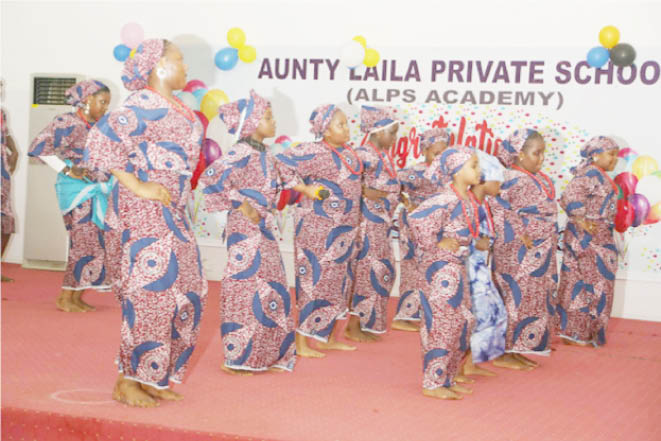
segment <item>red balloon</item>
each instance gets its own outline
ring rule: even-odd
[[[193,173],[191,180],[191,187],[194,191],[197,186],[199,178],[205,169],[206,167],[206,163],[204,155],[201,149],[200,153],[195,171]]]
[[[193,79],[187,83],[183,90],[185,92],[189,92],[191,93],[198,89],[203,88],[207,89],[207,87],[204,82],[200,81],[202,80]]]
[[[650,206],[649,202],[645,196],[640,194],[632,194],[634,195],[629,195],[628,199],[632,206],[634,211],[634,219],[632,223],[632,227],[636,227],[640,225],[644,222],[648,215],[650,210]]]
[[[284,135],[281,135],[275,139],[275,143],[278,144],[282,144],[288,141],[291,142],[291,140],[288,136]]]
[[[206,136],[206,132],[209,122],[206,116],[202,112],[195,110],[194,112],[202,124],[204,128],[204,132]]]
[[[622,172],[615,177],[614,182],[619,186],[623,193],[623,197],[627,197],[635,193],[635,190],[638,182],[638,178],[634,174],[630,172]]]
[[[279,211],[283,210],[286,205],[288,204],[290,197],[290,195],[291,191],[287,189],[280,192],[280,197],[276,207]]]
[[[617,202],[617,212],[615,218],[615,229],[619,232],[623,232],[627,230],[632,224],[635,216],[634,209],[631,203],[626,199],[622,199]]]
[[[625,158],[630,155],[637,155],[638,153],[634,150],[628,147],[626,148],[620,149],[618,153],[618,157],[623,158]]]
[[[210,138],[206,138],[203,142],[202,151],[204,154],[207,166],[209,165],[222,156],[222,152],[218,144],[214,140]]]
[[[299,202],[302,196],[302,193],[292,189],[288,203],[289,205],[293,205]]]

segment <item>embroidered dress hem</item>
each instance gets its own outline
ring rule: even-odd
[[[89,285],[81,287],[62,286],[61,288],[65,290],[75,291],[94,290],[100,292],[110,292],[115,284],[111,284],[109,285],[100,285],[102,286]]]

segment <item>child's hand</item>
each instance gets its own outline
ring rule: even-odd
[[[524,233],[524,234],[520,236],[520,239],[528,249],[532,248],[533,247],[533,243],[532,241],[527,234]]]
[[[16,168],[18,157],[19,156],[17,151],[16,150],[12,150],[9,154],[7,159],[8,167],[10,174],[13,174]]]
[[[383,191],[364,186],[363,189],[363,196],[370,200],[375,201],[380,200],[378,199],[383,198],[387,197],[387,193]]]
[[[259,213],[247,201],[244,201],[239,208],[242,214],[245,216],[255,224],[259,224],[261,220]]]
[[[453,252],[457,252],[459,249],[459,244],[457,240],[453,238],[444,238],[438,243],[438,247]]]
[[[586,220],[587,219],[580,217],[582,218],[577,218],[575,219],[575,223],[581,227],[581,228],[587,232],[592,235],[595,231],[597,227],[596,223],[592,221]]]
[[[135,188],[135,194],[140,197],[145,199],[159,201],[165,206],[169,206],[171,201],[171,196],[167,189],[162,185],[158,183],[154,182],[142,182]]]
[[[476,241],[475,246],[475,248],[481,251],[488,251],[490,248],[490,241],[488,237],[486,236],[482,236]]]
[[[88,170],[82,167],[74,166],[72,166],[67,174],[67,175],[76,179],[82,180],[83,179],[90,176]]]

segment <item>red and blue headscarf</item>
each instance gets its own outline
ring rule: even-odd
[[[96,80],[85,80],[76,84],[65,91],[65,95],[67,98],[67,103],[75,107],[83,107],[86,99],[103,89],[107,88],[107,86],[101,82]]]
[[[313,111],[309,119],[311,126],[310,132],[314,134],[317,139],[322,138],[336,112],[341,110],[332,104],[326,104],[318,107]]]
[[[579,174],[581,170],[590,165],[593,161],[593,156],[606,151],[619,148],[618,144],[611,138],[602,136],[595,136],[588,141],[580,150],[580,154],[583,159],[576,167],[572,167],[570,170],[574,175]]]
[[[227,126],[229,133],[235,135],[239,132],[239,139],[248,137],[256,131],[259,123],[269,107],[271,106],[270,102],[257,94],[254,90],[250,90],[250,98],[246,99],[242,99],[219,106],[219,117]]]
[[[538,132],[532,129],[520,129],[513,132],[507,139],[503,141],[496,155],[503,165],[509,168],[515,163],[517,155],[521,152],[526,141],[532,136]]]
[[[146,39],[135,49],[135,53],[125,60],[121,78],[127,90],[137,90],[144,89],[148,84],[148,79],[151,72],[163,56],[164,48],[164,40],[160,39]]]
[[[392,107],[384,107],[380,108],[367,106],[362,106],[360,118],[361,120],[361,131],[364,133],[373,133],[384,129],[398,122],[395,118],[394,114],[395,112]]]
[[[438,142],[444,142],[446,145],[449,144],[450,134],[446,129],[442,128],[435,128],[424,131],[420,136],[420,146],[423,151],[432,145]]]
[[[460,146],[454,146],[447,149],[437,156],[425,172],[425,178],[434,183],[440,182],[443,186],[451,182],[453,177],[475,153],[474,149],[470,147]]]

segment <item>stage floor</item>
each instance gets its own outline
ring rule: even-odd
[[[269,373],[237,378],[220,372],[222,356],[219,332],[218,283],[210,283],[209,305],[203,316],[201,334],[185,383],[175,389],[185,395],[185,401],[165,403],[155,409],[133,409],[112,401],[111,392],[117,373],[114,363],[118,343],[121,311],[112,294],[89,293],[85,300],[98,307],[96,312],[69,314],[57,311],[53,305],[63,273],[22,269],[19,265],[2,264],[2,273],[14,278],[14,283],[2,283],[2,439],[7,440],[175,440],[219,439],[300,441],[509,440],[661,440],[661,323],[613,319],[607,336],[608,346],[598,349],[558,346],[550,358],[536,357],[542,366],[532,372],[517,372],[494,368],[499,376],[479,379],[472,385],[475,393],[458,402],[439,401],[421,396],[421,363],[418,334],[390,331],[379,344],[359,344],[356,352],[330,352],[325,359],[299,359],[294,373]]]

